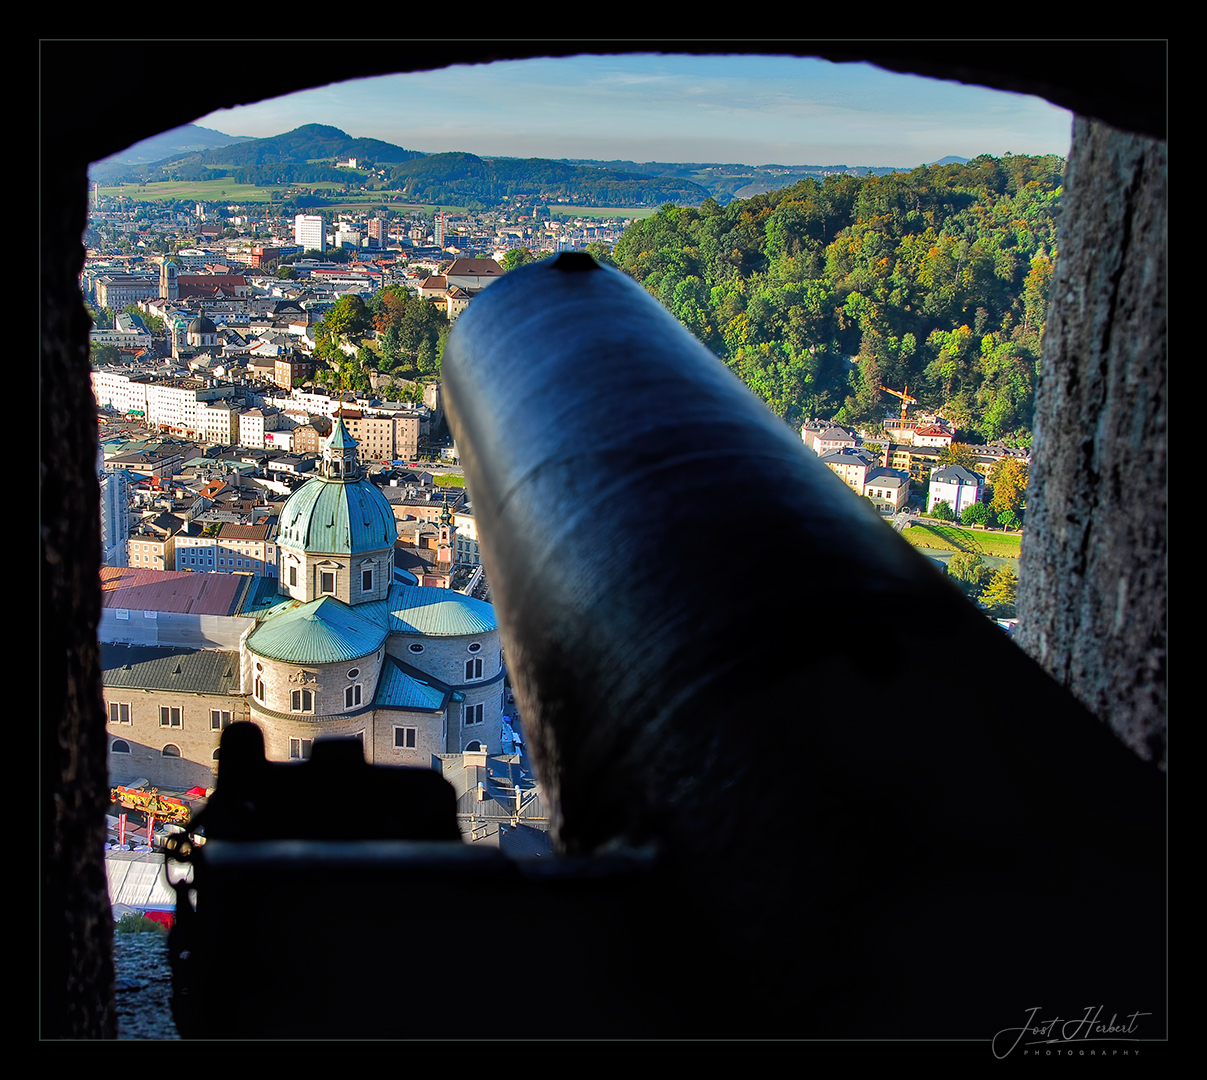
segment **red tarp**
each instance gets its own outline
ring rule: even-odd
[[[206,789],[199,786],[194,786],[185,793],[186,796],[194,798],[202,798],[206,797]]]

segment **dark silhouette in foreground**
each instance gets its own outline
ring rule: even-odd
[[[451,799],[422,774],[364,766],[358,744],[316,744],[314,760],[301,768],[264,763],[257,733],[234,724],[222,738],[222,772],[197,870],[197,917],[178,923],[191,942],[175,1001],[184,1035],[618,1035],[986,1038],[1021,1023],[1033,1005],[1075,1018],[1092,1002],[1122,1016],[1141,1011],[1140,1037],[1165,1034],[1164,776],[1139,760],[827,470],[726,369],[635,283],[576,254],[509,273],[462,314],[443,359],[448,413],[466,471],[511,673],[537,767],[552,804],[561,859],[523,864],[458,843]],[[743,559],[718,560],[718,511],[732,491],[751,509]],[[306,811],[305,788],[366,794],[337,817]]]

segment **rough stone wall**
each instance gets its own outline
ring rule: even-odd
[[[1166,526],[1166,354],[1167,155],[1165,142],[1121,132],[1103,123],[1077,117],[1066,173],[1056,271],[1047,323],[1037,400],[1026,532],[1021,551],[1018,642],[1144,759],[1165,764],[1167,569]]]
[[[100,607],[100,501],[96,467],[98,439],[87,354],[89,321],[77,283],[85,253],[81,242],[86,216],[86,168],[82,165],[44,176],[43,196],[40,433],[42,692],[40,725],[42,858],[41,863],[41,1035],[45,1038],[115,1038],[116,1016],[113,1003],[112,920],[103,860],[104,812],[108,804],[106,716],[102,702],[100,652],[97,635]]]

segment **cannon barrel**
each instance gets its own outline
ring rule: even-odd
[[[1088,994],[1163,1014],[1163,778],[1124,747],[806,449],[794,433],[636,283],[582,254],[566,254],[510,273],[472,302],[451,333],[442,362],[446,408],[465,471],[510,671],[535,762],[552,804],[559,850],[581,856],[619,846],[656,850],[668,872],[675,923],[719,929],[709,951],[742,991],[759,1028],[812,1033],[987,1035],[1015,1020],[1036,993],[1070,1008]],[[1035,932],[1037,921],[1065,927],[1059,959]]]

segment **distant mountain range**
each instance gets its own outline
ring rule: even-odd
[[[89,179],[105,185],[132,181],[230,179],[235,182],[267,185],[376,184],[401,193],[410,201],[493,206],[515,198],[560,199],[596,205],[633,206],[675,203],[697,205],[710,196],[722,204],[785,186],[805,177],[839,173],[882,175],[909,169],[889,166],[803,165],[798,166],[703,163],[632,162],[628,160],[484,158],[466,153],[425,154],[376,139],[354,138],[334,126],[311,124],[264,140],[232,136],[191,124],[152,137],[91,166]],[[357,158],[358,169],[335,168],[335,160]],[[366,171],[371,167],[388,171],[385,182]],[[935,164],[962,163],[969,159],[950,156]]]
[[[192,124],[187,124],[141,141],[120,152],[93,164],[92,170],[113,166],[130,166],[159,161],[174,155],[184,155],[241,142],[255,141],[248,137],[227,135],[219,131]]]

